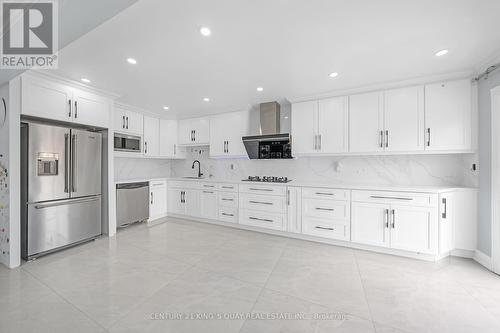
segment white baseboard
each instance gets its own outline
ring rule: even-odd
[[[467,258],[473,259],[475,256],[475,250],[474,250],[455,249],[451,251],[451,255],[454,256],[458,257]]]
[[[492,264],[491,257],[478,250],[476,250],[474,254],[473,260],[474,260],[480,264],[485,267],[489,270],[492,270]]]

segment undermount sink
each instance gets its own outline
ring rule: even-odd
[[[191,176],[186,176],[181,178],[190,179],[205,179],[201,177]]]

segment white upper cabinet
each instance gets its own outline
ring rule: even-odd
[[[385,151],[395,152],[414,151],[422,151],[424,148],[424,86],[417,86],[399,89],[389,90],[384,92],[384,147]]]
[[[348,97],[340,97],[317,101],[296,103],[292,105],[292,142],[293,155],[298,155],[331,154],[347,152],[348,148]]]
[[[303,154],[314,154],[317,150],[317,124],[316,120],[317,114],[317,101],[309,101],[307,102],[293,103],[292,106],[291,112],[292,118],[291,128],[292,142],[292,156]]]
[[[375,92],[364,94],[354,95],[349,97],[349,151],[358,153],[371,152],[382,152],[384,149],[383,111],[383,92]]]
[[[186,145],[204,145],[209,144],[209,117],[204,117],[202,118],[195,118],[179,120],[178,133],[178,140],[179,144]]]
[[[247,154],[243,144],[242,137],[248,134],[248,112],[232,112],[210,117],[210,157],[242,157],[247,156]]]
[[[462,150],[468,150],[472,149],[471,142],[472,118],[472,89],[470,79],[430,84],[425,86],[425,120],[426,136],[425,149],[431,151]]]
[[[74,121],[80,123],[88,125],[108,128],[110,124],[112,106],[109,99],[81,90],[74,90],[73,95],[73,107]]]
[[[116,132],[142,136],[143,134],[143,116],[141,113],[128,110],[116,105],[114,115],[114,128]]]
[[[160,124],[160,119],[151,117],[144,116],[144,148],[143,146],[144,155],[150,157],[159,157],[160,152],[159,149],[160,138],[159,134]]]
[[[160,119],[160,130],[159,137],[160,135],[159,153],[161,157],[174,158],[184,158],[183,154],[180,150],[177,143],[178,137],[178,124],[177,120],[170,120]]]
[[[318,114],[317,118],[319,151],[324,154],[341,153],[348,151],[348,96],[328,99],[318,101]]]
[[[112,105],[112,99],[107,97],[84,90],[75,88],[59,82],[47,79],[25,75],[21,79],[21,95],[22,97],[21,114],[41,118],[60,121],[73,122],[80,124],[100,127],[109,128],[110,124]]]

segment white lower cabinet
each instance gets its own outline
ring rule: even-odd
[[[286,231],[287,225],[287,189],[285,186],[273,185],[245,185],[239,185],[239,222],[240,224],[275,230]]]
[[[195,217],[200,217],[200,190],[194,189],[178,188],[173,189],[168,189],[168,211],[170,214],[174,214],[190,216]]]
[[[302,187],[296,187],[288,186],[287,189],[287,231],[294,233],[302,233],[302,211],[301,213],[302,205]]]
[[[150,184],[149,212],[149,220],[151,221],[166,216],[167,212],[167,188],[166,181],[151,181]]]
[[[228,222],[233,223],[238,223],[238,209],[239,205],[238,200],[238,184],[220,184],[216,187],[220,190],[218,196],[218,217],[220,221]]]
[[[200,217],[210,219],[217,219],[219,214],[218,209],[218,195],[217,191],[213,190],[202,190],[200,194]]]
[[[437,195],[431,195],[430,204],[416,205],[412,202],[421,199],[421,194],[402,193],[398,197],[397,193],[389,192],[385,197],[376,191],[372,196],[368,193],[354,193],[352,197],[357,198],[367,197],[366,202],[352,202],[352,218],[351,222],[352,232],[352,241],[357,243],[385,247],[394,249],[429,254],[436,254],[438,236]]]

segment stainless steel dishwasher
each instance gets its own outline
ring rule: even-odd
[[[126,226],[132,223],[145,220],[149,218],[149,182],[139,182],[137,183],[131,183],[117,184],[116,188],[117,222],[117,226],[118,228]]]

